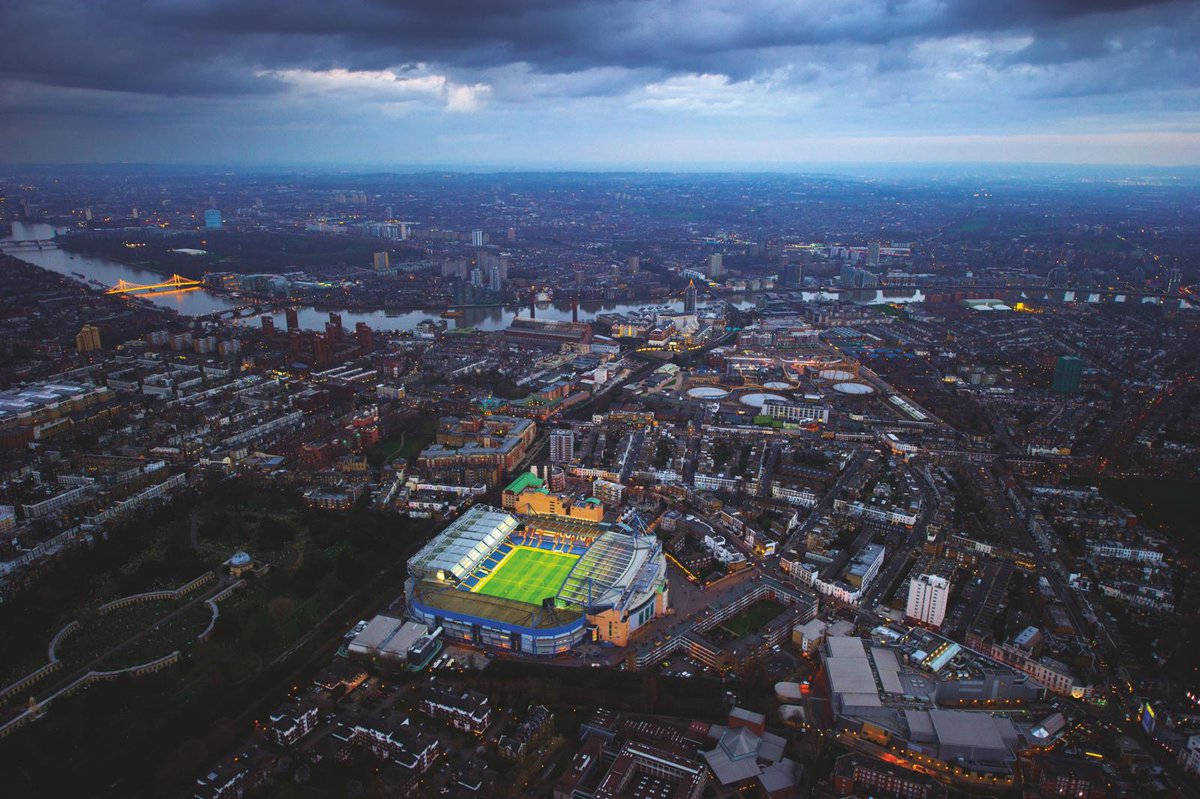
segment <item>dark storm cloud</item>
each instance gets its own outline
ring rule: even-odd
[[[1104,55],[1104,36],[1062,38],[1057,30],[1090,21],[1089,30],[1126,32],[1174,18],[1188,19],[1192,34],[1196,16],[1185,12],[1186,4],[1164,2],[1043,0],[932,2],[895,0],[806,3],[786,0],[734,0],[714,3],[673,0],[560,2],[553,0],[343,0],[7,0],[0,4],[0,75],[51,85],[170,95],[234,95],[277,91],[281,85],[257,71],[302,68],[380,69],[421,62],[469,71],[523,62],[539,73],[564,73],[611,67],[648,71],[661,75],[719,72],[739,81],[785,62],[791,49],[802,47],[873,45],[973,33],[1020,31],[1035,36],[1024,56],[1036,64]],[[903,55],[887,55],[892,67],[904,65]]]
[[[465,157],[498,162],[647,159],[836,160],[1050,158],[1167,162],[1200,161],[1200,4],[1180,1],[949,0],[0,0],[0,156],[26,160],[197,159],[419,159],[450,164]]]

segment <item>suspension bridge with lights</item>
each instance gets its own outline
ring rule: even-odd
[[[177,274],[173,274],[165,281],[153,284],[135,284],[122,279],[115,285],[104,292],[109,295],[128,295],[143,296],[184,292],[198,290],[202,285],[201,281],[185,278]]]

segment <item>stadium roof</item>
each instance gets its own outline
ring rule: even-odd
[[[541,630],[563,627],[579,622],[583,613],[578,609],[561,608],[547,609],[542,606],[483,594],[459,590],[447,585],[427,580],[417,583],[413,600],[436,612],[440,611],[462,617],[491,620],[507,626]]]
[[[640,566],[649,550],[631,536],[614,532],[606,532],[596,539],[568,576],[559,594],[560,600],[583,606],[595,607],[616,602],[625,587],[632,581],[635,569]]]
[[[593,538],[612,528],[610,524],[603,522],[596,522],[575,518],[571,518],[547,516],[530,516],[525,521],[525,530],[530,531],[556,533],[567,535]]]
[[[492,553],[519,524],[517,519],[504,511],[485,505],[476,505],[453,522],[408,561],[408,573],[419,578],[434,577],[442,579],[448,574],[460,580],[468,574],[485,558]]]

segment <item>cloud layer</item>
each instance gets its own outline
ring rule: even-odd
[[[1200,4],[1184,2],[1037,0],[744,0],[493,0],[487,4],[464,0],[8,0],[0,5],[0,144],[13,160],[294,161],[551,165],[788,163],[839,160],[1019,160],[1199,163],[1200,152]]]

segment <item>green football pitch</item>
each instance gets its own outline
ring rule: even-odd
[[[556,596],[567,575],[578,559],[578,555],[521,547],[517,547],[486,577],[473,589],[476,593],[524,602],[538,604],[548,597]]]

